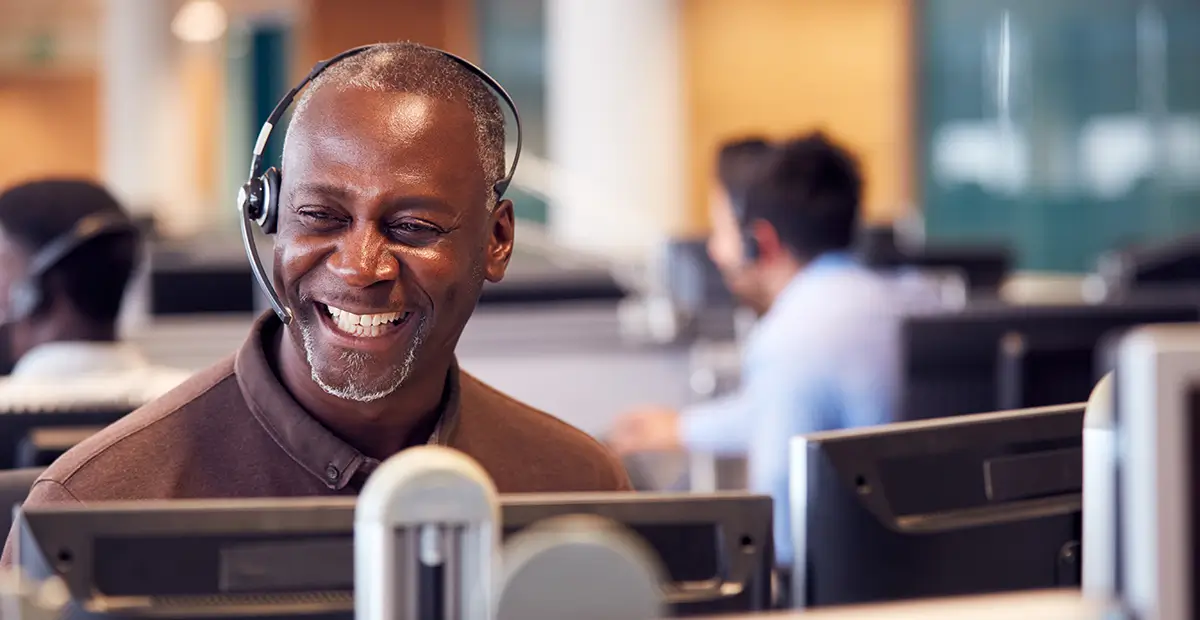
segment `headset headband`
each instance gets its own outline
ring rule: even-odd
[[[76,222],[71,229],[50,241],[33,255],[26,273],[10,285],[7,310],[0,323],[5,324],[28,317],[37,311],[44,300],[43,279],[48,272],[75,251],[99,237],[116,234],[132,234],[136,240],[137,227],[122,213],[102,212],[88,215]]]
[[[136,226],[122,214],[107,212],[90,214],[81,219],[67,232],[55,238],[37,252],[31,260],[27,275],[29,279],[39,278],[77,249],[96,238],[111,234],[136,232]]]
[[[252,179],[262,174],[262,155],[271,133],[298,93],[330,66],[348,58],[378,47],[378,43],[349,49],[323,61],[319,61],[301,81],[284,95],[276,105],[261,128],[254,147],[249,177]],[[459,56],[443,50],[434,50],[461,66],[480,79],[499,96],[512,113],[516,128],[516,146],[512,161],[505,177],[495,183],[494,188],[498,200],[507,190],[515,174],[523,146],[523,131],[519,113],[514,100],[498,81],[478,66]]]

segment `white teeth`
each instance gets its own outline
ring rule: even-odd
[[[385,330],[387,324],[398,322],[404,316],[399,312],[358,315],[331,306],[325,305],[326,309],[336,325],[340,330],[355,336],[364,337],[375,337],[381,335]]]

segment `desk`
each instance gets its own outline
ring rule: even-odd
[[[724,616],[722,620],[1101,620],[1107,608],[1103,603],[1082,598],[1078,591],[1064,590],[963,597],[871,605],[816,609],[803,612],[787,612],[756,614],[737,616]]]

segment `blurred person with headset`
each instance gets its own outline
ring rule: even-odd
[[[940,304],[936,287],[907,285],[859,265],[851,255],[860,215],[863,182],[854,156],[819,132],[772,146],[759,139],[726,144],[718,156],[719,187],[710,203],[713,228],[708,249],[732,293],[760,316],[743,349],[741,389],[730,397],[699,404],[683,412],[651,405],[627,413],[617,419],[609,441],[619,453],[684,450],[747,455],[749,488],[775,498],[776,558],[782,566],[792,563],[788,495],[789,446],[791,437],[810,432],[893,422],[899,382],[898,317],[906,311],[932,308]]]
[[[118,340],[118,318],[127,288],[138,265],[142,243],[140,230],[109,191],[90,181],[75,179],[45,179],[17,185],[0,194],[0,306],[3,312],[0,335],[5,352],[3,365],[10,373],[0,381],[0,408],[99,402],[138,406],[174,388],[188,376],[184,371],[151,365],[135,346]]]
[[[319,64],[274,107],[255,143],[248,180],[239,193],[242,239],[254,274],[273,309],[256,320],[239,351],[67,452],[36,481],[26,505],[114,500],[335,495],[356,494],[381,461],[411,446],[436,443],[461,451],[482,465],[502,493],[629,490],[629,479],[616,456],[585,433],[492,389],[459,368],[454,349],[486,282],[502,280],[512,254],[515,222],[512,202],[504,198],[519,157],[506,167],[504,103],[516,118],[518,155],[522,136],[514,102],[494,79],[461,57],[415,43],[390,43],[353,48]],[[262,154],[272,129],[302,89],[283,142],[282,169],[264,168]],[[275,236],[273,278],[264,268],[254,245],[254,228]]]

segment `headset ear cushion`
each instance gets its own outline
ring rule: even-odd
[[[264,211],[260,222],[260,226],[264,234],[273,234],[277,231],[278,215],[278,201],[281,178],[280,171],[273,167],[265,171],[261,178],[263,190],[263,205]]]

